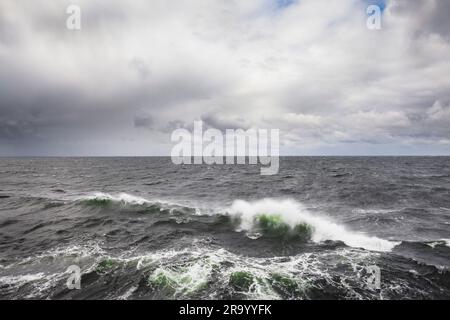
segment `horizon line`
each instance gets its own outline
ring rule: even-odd
[[[0,155],[0,159],[11,158],[171,158],[171,155],[16,155],[4,156]],[[450,157],[450,154],[392,154],[372,155],[368,154],[364,155],[341,155],[337,154],[335,155],[279,155],[280,158],[287,157]],[[276,157],[274,156],[267,156],[270,157]],[[244,157],[248,159],[248,156]]]

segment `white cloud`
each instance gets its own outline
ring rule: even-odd
[[[326,147],[347,144],[401,145],[428,144],[442,151],[442,141],[449,139],[449,131],[444,127],[450,124],[447,108],[430,107],[435,101],[450,102],[450,46],[445,19],[440,19],[444,4],[435,0],[426,2],[391,0],[384,13],[382,31],[371,31],[366,28],[365,2],[361,0],[301,0],[283,8],[268,0],[238,1],[215,0],[166,2],[162,0],[125,2],[117,0],[41,1],[37,2],[5,0],[0,3],[0,93],[2,97],[0,113],[0,137],[5,145],[15,144],[18,154],[32,142],[37,148],[45,144],[55,145],[47,152],[62,153],[69,148],[75,153],[85,153],[95,149],[101,154],[133,154],[145,150],[149,154],[157,152],[168,153],[170,136],[166,133],[171,127],[202,118],[217,126],[280,127],[286,152],[290,153],[307,145],[310,151],[325,152]],[[82,30],[75,32],[65,29],[65,7],[74,1],[82,8]],[[17,124],[12,128],[7,120]]]

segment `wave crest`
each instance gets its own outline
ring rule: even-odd
[[[350,246],[375,251],[390,251],[399,243],[361,234],[347,230],[345,227],[334,222],[325,217],[313,215],[301,204],[293,200],[288,200],[264,199],[259,201],[249,202],[242,200],[237,200],[226,210],[230,215],[238,219],[239,223],[239,230],[254,231],[261,227],[261,218],[268,215],[280,220],[277,222],[280,226],[284,225],[289,226],[289,230],[294,230],[299,226],[303,226],[312,233],[310,239],[314,242],[322,242],[328,240],[341,241]]]
[[[92,195],[86,196],[78,199],[78,200],[87,204],[98,205],[106,205],[114,203],[121,203],[127,205],[141,205],[152,204],[149,200],[136,196],[131,195],[126,193],[121,193],[116,196],[106,193],[97,192]]]
[[[97,192],[90,195],[82,197],[76,199],[77,202],[88,206],[103,208],[112,208],[125,209],[131,211],[153,213],[164,213],[174,215],[200,215],[200,210],[195,207],[191,207],[176,203],[158,200],[150,200],[137,196],[132,195],[125,193],[120,193],[116,195],[109,194],[107,193]]]

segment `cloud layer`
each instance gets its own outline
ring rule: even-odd
[[[170,132],[177,127],[189,127],[195,119],[202,119],[210,126],[218,128],[280,128],[282,154],[450,154],[450,19],[449,1],[389,0],[383,12],[381,31],[366,28],[366,5],[379,1],[357,0],[308,0],[288,1],[254,0],[250,1],[206,0],[168,2],[164,0],[135,0],[128,3],[119,0],[37,1],[2,0],[0,7],[0,155],[167,155],[171,151]],[[79,4],[82,15],[82,30],[74,31],[66,29],[66,8],[71,3]]]

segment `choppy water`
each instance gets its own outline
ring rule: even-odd
[[[206,165],[174,166],[168,158],[46,158],[0,159],[0,299],[30,298],[37,299],[270,299],[446,299],[450,298],[450,157],[421,158],[411,157],[296,157],[281,159],[279,175],[261,177],[258,166],[238,165],[210,166]],[[81,290],[69,290],[66,285],[68,267],[75,264],[82,268]],[[381,269],[380,288],[374,287],[367,269],[373,265]]]

